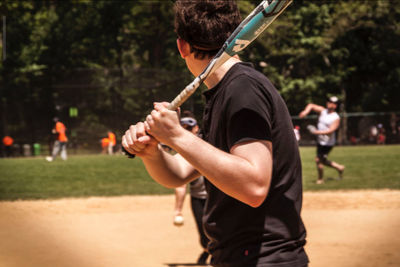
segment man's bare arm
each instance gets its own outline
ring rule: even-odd
[[[196,169],[200,174],[205,176],[208,180],[225,193],[251,206],[256,207],[262,204],[266,197],[268,192],[272,173],[272,144],[268,141],[258,140],[245,143],[241,143],[233,147],[229,153],[223,151],[215,147],[184,129],[179,125],[179,121],[175,112],[167,109],[162,105],[156,105],[155,108],[146,119],[146,125],[148,133],[161,142],[171,147]],[[152,174],[153,178],[163,184],[164,177],[159,177],[155,178]],[[148,169],[152,173],[158,175],[162,174],[162,171],[155,173]],[[145,158],[143,162],[148,162]],[[161,166],[162,169],[167,166]]]
[[[141,158],[149,174],[155,181],[168,188],[175,188],[187,183],[199,177],[200,176],[199,172],[180,155],[178,154],[172,155],[160,149],[160,152],[155,155],[151,157],[147,157]]]
[[[311,103],[305,107],[305,108],[299,115],[300,118],[304,118],[305,117],[312,111],[316,112],[317,113],[321,113],[325,108],[325,107]]]
[[[134,125],[133,125],[127,130],[122,138],[122,145],[129,153],[134,154],[140,157],[149,173],[157,182],[166,187],[171,188],[180,186],[200,176],[198,172],[183,158],[178,154],[172,155],[164,151],[159,144],[158,140],[147,134],[145,128],[145,123],[140,122]]]

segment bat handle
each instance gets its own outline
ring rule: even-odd
[[[194,81],[185,88],[169,105],[168,108],[170,110],[175,110],[183,104],[194,92],[199,86],[201,82],[200,78],[198,76]],[[135,158],[135,155],[130,153],[123,147],[122,148],[122,152],[129,158]]]
[[[195,91],[200,85],[202,83],[202,79],[200,77],[196,77],[194,81],[187,86],[169,105],[168,108],[170,110],[175,110],[183,104]]]

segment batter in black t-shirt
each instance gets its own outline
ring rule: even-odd
[[[211,265],[221,267],[305,267],[309,263],[304,249],[306,232],[300,216],[302,201],[302,175],[298,147],[290,117],[284,102],[274,87],[264,75],[256,71],[249,65],[241,62],[238,57],[223,53],[224,63],[216,67],[203,81],[209,90],[204,93],[207,100],[204,116],[204,140],[183,128],[180,124],[178,111],[168,109],[169,103],[154,102],[154,108],[144,121],[129,126],[122,138],[122,145],[127,152],[135,155],[141,159],[152,179],[165,187],[174,188],[187,184],[201,176],[206,177],[207,198],[203,220],[204,229],[210,240],[207,246],[212,257]],[[201,77],[226,40],[242,21],[236,1],[194,1],[176,0],[174,6],[175,15],[174,28],[177,35],[177,46],[179,54],[194,77]],[[159,144],[165,144],[178,153],[173,155],[163,150]]]
[[[302,201],[302,175],[301,164],[297,142],[295,138],[291,121],[286,105],[277,91],[266,77],[252,68],[251,64],[237,63],[229,70],[217,85],[204,93],[206,104],[203,120],[203,131],[205,140],[216,147],[228,153],[233,146],[239,143],[255,140],[266,140],[272,142],[273,152],[273,170],[271,182],[267,198],[258,208],[251,207],[225,194],[211,183],[207,181],[208,198],[205,211],[204,225],[206,232],[210,239],[209,250],[213,257],[213,265],[218,266],[277,266],[282,267],[307,266],[308,259],[304,251],[306,231],[300,216]]]

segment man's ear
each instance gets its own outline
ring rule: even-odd
[[[177,41],[177,46],[181,56],[183,58],[187,57],[190,53],[190,47],[189,43],[184,40],[180,38],[178,38]]]

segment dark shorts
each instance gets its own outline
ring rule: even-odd
[[[317,147],[317,157],[321,159],[327,159],[327,157],[330,152],[333,148],[333,146],[325,146],[318,144]]]

